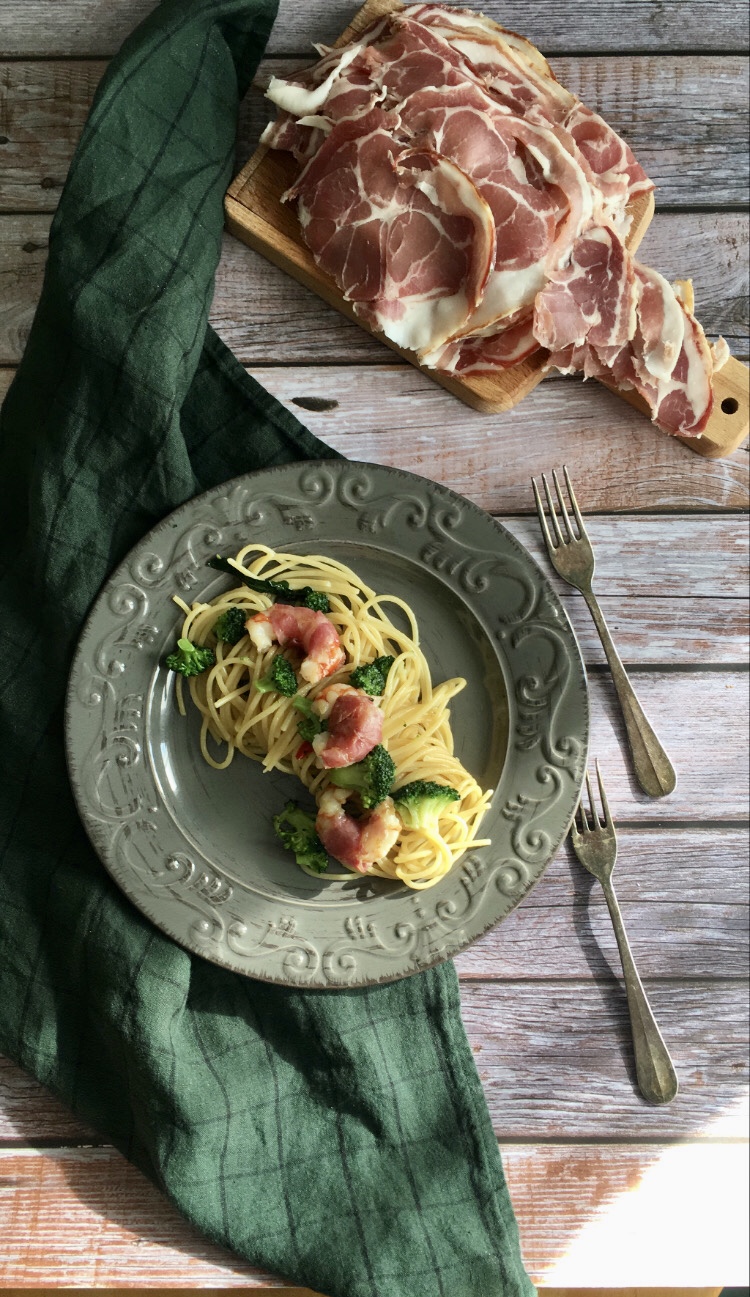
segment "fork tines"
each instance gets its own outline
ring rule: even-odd
[[[552,475],[559,508],[563,519],[566,535],[563,536],[555,504],[546,474],[542,473],[542,481],[549,513],[554,531],[554,542],[551,536],[547,521],[547,517],[536,480],[532,477],[532,485],[541,527],[548,549],[552,551],[562,545],[586,536],[585,528],[568,472],[567,466],[563,465],[563,472],[570,501],[578,529],[578,538],[574,532],[563,492],[560,485],[557,470],[553,470]]]
[[[581,826],[580,833],[585,833],[598,829],[607,829],[614,834],[614,826],[605,791],[598,759],[596,759],[595,764],[603,818],[600,817],[596,807],[590,774],[587,768],[585,779],[590,811],[590,824],[587,816],[582,797],[576,811],[580,817]],[[571,832],[576,833],[580,832],[574,819]]]

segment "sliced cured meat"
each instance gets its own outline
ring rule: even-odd
[[[464,376],[494,372],[510,368],[532,355],[539,350],[539,344],[533,333],[533,312],[529,311],[501,330],[484,336],[470,336],[450,343],[426,359],[427,366],[443,372]]]
[[[645,369],[643,362],[643,339],[639,328],[633,341],[615,360],[610,369],[612,378],[617,386],[632,387],[649,403],[653,422],[669,435],[700,436],[707,424],[713,405],[713,357],[703,330],[697,320],[679,305],[684,317],[684,333],[679,353],[670,375],[664,379],[644,377]]]
[[[554,353],[586,343],[598,350],[614,349],[615,353],[627,343],[635,332],[637,292],[632,260],[621,241],[612,230],[605,227],[593,227],[579,238],[573,246],[570,264],[565,270],[553,273],[550,283],[537,295],[534,311],[534,333],[541,346]]]
[[[637,309],[638,331],[638,342],[634,363],[644,381],[666,382],[672,375],[683,346],[687,316],[672,287],[664,277],[649,267],[634,263],[638,295]]]
[[[604,119],[577,100],[564,124],[590,167],[598,186],[608,201],[627,201],[638,194],[653,191],[654,185],[638,162],[627,144]]]
[[[383,714],[376,702],[360,691],[348,690],[335,698],[328,717],[328,730],[313,740],[313,745],[319,760],[324,768],[331,769],[353,764],[363,759],[381,741],[383,728]]]
[[[533,43],[526,38],[513,31],[503,27],[485,15],[471,10],[438,5],[416,4],[407,7],[403,12],[405,16],[429,26],[451,29],[460,32],[466,29],[477,30],[492,35],[499,35],[520,57],[540,74],[555,80],[554,74],[547,60]]]
[[[511,112],[522,116],[533,110],[552,121],[562,122],[576,102],[576,97],[560,85],[550,74],[546,60],[541,60],[544,66],[540,67],[535,47],[513,33],[508,33],[490,20],[466,10],[456,10],[438,5],[416,5],[405,9],[404,17],[413,19],[438,34],[465,58],[470,65],[485,81],[499,101]]]
[[[653,422],[668,434],[698,437],[709,420],[713,401],[712,387],[713,355],[700,325],[686,310],[666,280],[656,272],[635,262],[612,230],[591,229],[575,244],[570,268],[540,292],[535,304],[534,332],[539,342],[551,352],[547,365],[565,372],[583,371],[584,377],[597,377],[617,388],[636,390],[650,406]]]
[[[462,332],[476,332],[532,302],[551,271],[566,261],[571,243],[592,218],[591,190],[580,167],[548,129],[499,110],[479,87],[466,83],[446,88],[421,90],[406,98],[399,111],[401,126],[436,152],[447,157],[465,171],[491,208],[496,230],[495,262],[482,301]]]
[[[459,330],[481,299],[494,262],[495,230],[491,210],[467,176],[451,162],[428,151],[404,148],[394,137],[395,118],[378,109],[337,124],[287,196],[296,199],[304,238],[320,267],[332,276],[360,316],[398,345],[418,351],[435,348]]]

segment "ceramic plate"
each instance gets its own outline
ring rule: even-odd
[[[81,816],[101,860],[130,900],[164,932],[190,950],[242,974],[292,986],[346,988],[400,978],[454,955],[507,915],[539,878],[568,830],[584,775],[588,735],[588,704],[584,669],[573,630],[545,575],[510,533],[477,507],[441,486],[402,471],[347,460],[284,466],[241,477],[188,502],[149,533],[105,584],[84,628],[70,675],[66,722],[69,771]],[[457,754],[482,786],[495,789],[481,832],[493,845],[471,852],[435,887],[417,893],[398,883],[354,875],[349,882],[326,882],[304,876],[275,837],[271,820],[291,796],[308,797],[293,776],[263,773],[258,763],[237,756],[225,772],[208,767],[198,751],[198,713],[180,717],[174,700],[175,677],[160,664],[175,642],[180,616],[170,598],[210,600],[231,582],[205,564],[217,552],[229,555],[256,539],[280,549],[327,554],[348,564],[378,592],[400,595],[414,607],[434,681],[464,675],[468,687],[450,705]]]

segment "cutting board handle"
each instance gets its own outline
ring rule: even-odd
[[[714,404],[706,429],[700,438],[680,438],[683,443],[697,453],[710,458],[717,458],[729,455],[739,447],[748,435],[750,424],[750,370],[734,357],[730,357],[723,367],[713,376]]]
[[[701,437],[680,437],[674,438],[696,453],[709,458],[725,457],[736,451],[748,435],[750,420],[750,369],[734,357],[730,357],[723,367],[713,377],[714,403],[707,426]],[[605,380],[600,379],[610,390],[650,418],[651,410],[645,399],[633,390],[620,389]]]

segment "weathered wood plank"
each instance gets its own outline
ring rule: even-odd
[[[327,367],[250,368],[252,373],[328,444],[349,457],[400,466],[444,482],[489,510],[502,515],[530,507],[530,477],[565,461],[577,483],[587,482],[588,509],[746,509],[748,505],[748,447],[723,460],[705,460],[663,434],[598,384],[550,377],[510,413],[493,418],[456,406],[454,399],[412,368],[394,367],[373,370]],[[592,473],[592,450],[596,447],[596,465]]]
[[[678,1285],[747,1284],[747,1151],[744,1145],[708,1145],[698,1148],[692,1146],[613,1148],[608,1146],[543,1148],[517,1147],[502,1149],[507,1180],[517,1216],[526,1265],[543,1293],[560,1285],[570,1285],[569,1297],[584,1297],[574,1289],[611,1286],[613,1292],[590,1294],[599,1297],[627,1297],[626,1285],[640,1286],[631,1297],[669,1297],[653,1292],[656,1284],[675,1291]],[[559,1220],[565,1236],[551,1238]]]
[[[579,482],[573,479],[580,507],[596,554],[595,589],[603,597],[642,600],[646,605],[652,600],[679,600],[672,615],[686,621],[682,601],[690,597],[703,600],[748,599],[750,536],[745,518],[670,514],[658,517],[632,516],[591,516],[598,507],[598,492],[591,472]],[[506,517],[503,522],[545,568],[550,568],[536,514],[526,517]],[[570,595],[570,588],[551,574],[560,595]],[[526,503],[529,510],[535,510],[529,486]],[[571,598],[576,604],[581,598],[574,593]],[[700,650],[695,660],[702,661]]]
[[[616,983],[479,982],[462,984],[462,1016],[476,1059],[495,1130],[505,1139],[568,1139],[571,1128],[576,1138],[621,1139],[631,1142],[649,1138],[717,1136],[742,1138],[746,1136],[747,1062],[747,988],[741,983],[702,983],[650,982],[648,992],[654,1013],[672,1055],[680,1082],[680,1093],[671,1104],[656,1108],[646,1104],[635,1087],[631,1037],[624,990]],[[544,961],[544,950],[537,950],[536,960]]]
[[[626,138],[657,187],[657,206],[661,210],[673,204],[713,207],[747,202],[748,178],[745,143],[748,134],[747,85],[747,59],[741,56],[601,56],[558,58],[552,61],[557,78],[599,113]],[[241,107],[237,156],[239,169],[255,151],[261,131],[275,110],[263,94],[271,76],[289,76],[310,61],[269,59],[261,64],[254,84]]]
[[[742,830],[620,830],[616,885],[629,937],[642,978],[747,977],[748,970],[747,834]],[[567,845],[561,849],[534,890],[504,922],[457,957],[456,965],[462,977],[510,980],[545,977],[609,980],[622,977],[618,951],[602,891],[577,863]]]
[[[747,973],[747,836],[744,830],[702,829],[680,830],[620,829],[620,861],[617,872],[617,891],[643,979],[671,979],[744,977]],[[586,980],[596,978],[610,988],[612,975],[621,976],[611,924],[600,891],[563,848],[551,864],[542,880],[507,920],[460,955],[455,963],[462,978],[497,980],[552,978]],[[97,1136],[24,1071],[0,1057],[0,1140],[26,1142],[55,1139],[87,1141]],[[578,1133],[572,1124],[567,1131],[572,1139]]]
[[[387,358],[383,345],[243,244],[226,235],[212,310],[212,322],[244,364],[339,362],[385,363]],[[748,254],[744,216],[734,214],[657,213],[642,246],[642,260],[672,278],[690,276],[694,278],[698,317],[711,337],[722,331],[740,359],[747,354],[747,270]],[[15,355],[1,357],[13,361]]]
[[[455,399],[408,366],[372,367],[301,367],[252,368],[253,375],[326,443],[351,458],[403,467],[442,482],[502,517],[531,508],[530,477],[566,462],[579,489],[585,484],[586,510],[668,509],[733,510],[748,508],[750,458],[745,447],[723,460],[705,460],[659,432],[622,401],[597,384],[550,377],[516,409],[496,420],[456,405]],[[694,646],[699,660],[738,661],[737,647],[729,647],[730,622],[719,637],[712,637],[715,611],[704,610],[708,620],[694,627],[699,640],[704,628],[710,644]],[[715,553],[724,559],[724,550],[714,542],[698,554],[687,519],[684,524],[692,568]],[[693,654],[687,604],[678,630],[675,626],[675,653]],[[654,635],[661,637],[672,615],[653,609]],[[14,371],[0,368],[0,400],[4,396]],[[653,566],[651,556],[645,565],[631,568],[634,583]],[[626,632],[636,653],[637,631],[635,622]],[[523,541],[533,543],[539,536],[533,527]],[[599,652],[588,631],[587,652]],[[658,539],[654,542],[660,563],[664,545]],[[691,587],[690,594],[718,592],[709,585],[702,593]],[[676,555],[684,579],[684,555]],[[740,535],[743,523],[732,524]]]
[[[591,723],[590,759],[601,759],[610,804],[615,820],[668,823],[675,820],[746,819],[748,811],[748,676],[744,673],[663,673],[638,672],[633,680],[642,705],[677,770],[678,782],[675,792],[656,803],[637,787],[625,754],[624,728],[611,679],[608,674],[590,675]]]
[[[559,0],[552,11],[542,0],[483,0],[482,10],[506,26],[524,33],[546,52],[659,50],[692,52],[702,49],[735,51],[746,46],[738,30],[737,9],[732,0],[689,0],[668,0],[661,4],[634,5],[626,0],[592,0],[584,7],[571,0]],[[97,0],[67,0],[64,5],[47,0],[26,0],[26,4],[9,7],[4,19],[2,54],[6,57],[52,57],[110,56],[141,19],[154,7],[154,0],[121,0],[103,5]],[[333,42],[350,21],[359,6],[349,0],[283,0],[269,44],[269,53],[303,56],[315,41]]]
[[[629,1143],[648,1138],[743,1138],[746,1133],[747,1043],[747,987],[743,981],[651,979],[647,982],[649,997],[680,1077],[681,1094],[671,1105],[656,1109],[645,1104],[634,1087],[631,1037],[624,990],[611,974],[600,972],[598,981],[544,977],[547,951],[542,945],[526,945],[526,980],[473,978],[465,972],[461,990],[462,1014],[496,1130],[505,1139],[619,1139]],[[24,1137],[36,1121],[37,1100],[19,1119]],[[47,1123],[59,1121],[46,1099]],[[599,968],[606,970],[606,962],[599,956]]]
[[[658,509],[747,509],[749,456],[745,448],[722,460],[706,460],[658,431],[626,403],[596,383],[550,377],[507,414],[492,417],[469,410],[412,367],[249,367],[254,376],[326,443],[350,458],[383,463],[407,469],[444,483],[500,516],[533,508],[530,477],[566,462],[574,482],[585,492],[587,510]]]
[[[606,117],[629,141],[656,184],[659,207],[689,204],[714,208],[746,201],[748,188],[745,142],[747,135],[747,60],[740,56],[661,56],[560,58],[554,62],[557,77]],[[93,95],[106,64],[102,61],[54,61],[0,63],[0,136],[8,142],[0,147],[4,173],[0,211],[53,211]],[[262,93],[271,76],[288,76],[308,60],[268,59],[261,64],[255,84],[241,108],[237,151],[238,169],[254,151],[262,128],[274,111]]]
[[[739,1286],[746,1281],[746,1147],[742,1144],[591,1146],[500,1145],[528,1272],[546,1291],[554,1285],[647,1285],[692,1286],[715,1279]],[[279,1290],[279,1297],[293,1297],[283,1283],[248,1266],[203,1238],[140,1173],[112,1149],[69,1149],[43,1153],[6,1151],[0,1155],[1,1174],[14,1185],[0,1266],[3,1286],[101,1288],[240,1287]]]
[[[385,363],[392,355],[376,340],[239,241],[226,234],[211,313],[211,321],[243,364],[354,363]],[[644,240],[643,258],[671,278],[694,274],[698,315],[710,336],[723,331],[737,355],[744,356],[746,330],[746,284],[748,256],[744,217],[738,214],[657,214]],[[0,216],[0,364],[18,363],[41,287],[50,217],[40,214]],[[421,391],[433,384],[426,378]]]
[[[59,62],[52,61],[35,63],[17,62],[0,64],[0,149],[3,177],[0,192],[0,211],[54,211],[93,96],[106,64],[92,61]]]

